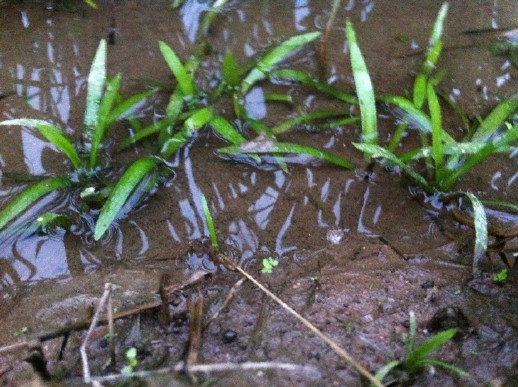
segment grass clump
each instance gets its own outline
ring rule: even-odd
[[[352,143],[359,150],[373,158],[384,160],[384,165],[401,168],[427,195],[436,195],[438,199],[446,203],[455,198],[464,197],[471,203],[473,210],[474,227],[476,234],[473,269],[474,273],[478,273],[478,264],[485,253],[488,243],[487,221],[483,203],[472,193],[450,191],[460,178],[490,156],[500,153],[509,153],[513,151],[518,141],[518,125],[508,122],[509,118],[518,110],[518,92],[500,103],[460,140],[451,135],[443,125],[440,94],[436,89],[444,73],[435,73],[435,68],[442,49],[442,33],[449,3],[444,3],[439,12],[430,37],[426,58],[414,82],[413,95],[411,100],[401,96],[385,95],[378,97],[378,101],[394,106],[402,121],[393,134],[391,141],[385,146],[377,143],[376,126],[376,105],[372,102],[373,93],[366,67],[357,44],[352,24],[347,20],[346,30],[351,49],[352,66],[362,117],[363,143]],[[401,144],[409,127],[417,129],[421,146],[401,154],[396,154],[396,150]],[[451,101],[447,101],[461,114],[461,118],[465,118],[462,110]]]
[[[93,213],[99,213],[94,232],[94,237],[97,241],[103,236],[110,225],[119,215],[124,206],[132,202],[129,198],[133,195],[139,196],[133,201],[134,205],[153,190],[157,181],[157,174],[153,172],[162,161],[157,157],[144,157],[134,162],[117,181],[112,181],[108,173],[110,166],[102,163],[101,157],[107,134],[117,121],[130,111],[134,105],[151,95],[154,90],[144,92],[123,100],[119,93],[122,77],[120,73],[110,80],[106,79],[106,65],[107,45],[105,40],[101,40],[95,55],[88,78],[88,87],[84,119],[84,146],[86,150],[83,154],[61,128],[48,121],[25,118],[8,120],[0,122],[0,126],[21,126],[36,130],[68,158],[71,164],[71,172],[63,176],[49,177],[29,187],[23,191],[0,211],[0,229],[5,227],[42,197],[54,191],[65,189],[78,193],[84,209]],[[63,224],[63,214],[43,214],[38,217],[39,226],[43,230],[50,225]]]
[[[410,318],[409,334],[404,339],[406,350],[406,356],[401,360],[392,360],[379,369],[375,376],[381,383],[390,372],[394,372],[400,381],[407,381],[416,374],[426,367],[434,366],[442,368],[447,370],[462,377],[469,377],[469,374],[457,367],[452,365],[429,357],[430,353],[438,349],[455,336],[457,329],[453,328],[436,334],[419,346],[416,345],[417,339],[417,327],[415,315],[411,310]]]

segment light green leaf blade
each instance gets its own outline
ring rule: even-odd
[[[247,141],[245,137],[244,137],[234,128],[230,122],[224,118],[220,116],[215,116],[210,120],[209,124],[221,137],[235,145],[242,143]]]
[[[475,243],[473,257],[473,274],[478,274],[480,270],[479,265],[480,262],[485,255],[488,244],[488,228],[487,219],[484,207],[480,200],[476,196],[471,193],[465,193],[471,202],[473,208],[473,212],[475,235]]]
[[[434,335],[417,348],[404,359],[403,364],[411,369],[419,362],[426,358],[429,353],[439,348],[448,341],[453,338],[457,332],[457,328],[453,328]]]
[[[174,124],[173,121],[170,117],[166,117],[161,120],[151,124],[146,127],[139,130],[131,136],[124,139],[119,145],[116,150],[120,151],[123,150],[132,145],[145,138],[158,133]]]
[[[303,45],[315,40],[322,34],[319,32],[311,32],[300,35],[293,36],[272,49],[263,57],[259,61],[255,67],[249,72],[241,84],[241,91],[242,95],[246,95],[255,83],[265,78],[268,72],[270,72],[274,66],[284,59],[290,54]]]
[[[73,185],[71,181],[68,177],[62,176],[60,177],[52,178],[37,183],[29,187],[16,196],[7,206],[0,211],[0,229],[4,228],[8,223],[19,215],[39,199],[45,195],[53,191]]]
[[[181,131],[165,141],[160,152],[163,158],[167,158],[171,156],[187,141],[198,131],[206,125],[211,119],[213,115],[213,110],[210,108],[203,108],[198,110],[187,119],[184,124]]]
[[[351,64],[356,90],[358,96],[361,115],[362,129],[362,139],[364,143],[371,144],[377,144],[378,140],[377,120],[374,90],[365,62],[358,45],[354,28],[350,20],[346,19],[346,34],[350,50]]]
[[[121,102],[111,111],[110,110],[109,116],[106,122],[106,126],[109,128],[126,113],[134,106],[138,104],[141,101],[153,94],[157,92],[160,89],[152,89],[132,96],[125,100]]]
[[[383,158],[388,160],[392,163],[400,167],[415,181],[426,191],[429,193],[433,192],[432,188],[424,178],[403,162],[395,155],[387,150],[377,145],[372,144],[368,144],[352,143],[356,148],[363,152],[371,155],[371,157],[378,158]]]
[[[383,366],[376,372],[375,377],[380,383],[381,383],[388,373],[393,369],[400,365],[400,361],[396,360],[393,360]],[[372,383],[371,386],[375,386]]]
[[[356,167],[353,163],[347,160],[333,154],[310,147],[297,144],[276,142],[272,140],[263,143],[258,146],[255,146],[249,143],[241,144],[241,146],[231,146],[218,149],[218,152],[223,153],[245,153],[268,154],[285,154],[289,153],[300,154],[306,154],[316,158],[318,158],[339,166],[343,168],[350,169]]]
[[[518,93],[516,93],[507,99],[501,102],[484,118],[476,130],[471,139],[471,141],[485,142],[500,128],[509,117],[512,114],[518,110]]]
[[[441,110],[438,99],[432,84],[428,84],[427,95],[432,125],[432,157],[434,160],[437,183],[442,180],[442,176],[441,170],[444,159],[444,154],[442,138],[443,138],[442,117]]]
[[[232,87],[237,87],[239,84],[239,69],[236,60],[234,56],[231,52],[227,52],[224,58],[223,63],[223,79],[226,84]]]
[[[110,225],[116,218],[119,212],[134,189],[149,171],[156,166],[161,161],[157,158],[149,157],[137,160],[131,165],[121,177],[111,192],[107,200],[102,209],[96,224],[94,234],[94,239],[99,240],[104,234]]]
[[[37,129],[46,139],[52,143],[70,159],[75,169],[81,168],[82,162],[72,142],[64,132],[58,127],[44,120],[32,119],[14,119],[0,122],[0,125],[9,126],[24,126]]]
[[[95,169],[97,165],[99,148],[104,138],[108,128],[106,125],[109,119],[109,115],[116,97],[119,91],[121,83],[121,73],[118,73],[112,80],[108,82],[104,95],[99,106],[98,119],[97,124],[92,135],[92,141],[91,145],[89,165],[91,169]]]
[[[106,75],[106,65],[107,47],[106,40],[102,38],[96,52],[88,77],[88,84],[84,123],[87,136],[92,136],[98,121],[99,108],[101,101]]]
[[[319,81],[303,71],[291,69],[279,69],[271,72],[270,78],[274,80],[276,79],[281,80],[290,80],[299,82],[306,85],[311,86],[320,91],[336,98],[344,102],[351,104],[358,104],[358,97],[348,94],[333,86]]]
[[[469,378],[470,375],[462,369],[460,368],[444,362],[432,359],[425,359],[420,362],[417,363],[423,366],[429,365],[433,365],[439,367],[441,367],[451,372],[460,376],[460,377]]]
[[[219,250],[219,246],[215,229],[213,221],[208,205],[205,195],[202,195],[202,205],[204,212],[205,218],[206,218],[210,236],[212,246],[216,252]]]
[[[307,122],[334,117],[337,117],[345,115],[345,113],[341,111],[329,111],[319,111],[308,113],[302,114],[284,121],[272,128],[271,131],[274,135],[276,135],[284,133],[294,126],[301,123]]]
[[[159,44],[160,50],[177,81],[180,89],[184,95],[191,96],[195,94],[196,90],[193,77],[188,72],[174,51],[164,42],[160,40]]]

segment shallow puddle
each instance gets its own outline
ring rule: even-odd
[[[73,194],[51,193],[0,233],[1,345],[88,319],[106,281],[115,284],[114,302],[119,311],[156,301],[161,275],[168,272],[168,283],[179,284],[201,269],[214,275],[181,293],[172,308],[173,322],[165,325],[156,310],[117,321],[118,371],[125,364],[124,351],[131,346],[143,346],[139,369],[150,370],[175,364],[183,358],[189,335],[187,299],[203,297],[207,316],[214,314],[239,276],[222,268],[209,253],[209,232],[200,197],[206,195],[222,249],[235,261],[269,285],[271,289],[373,372],[391,359],[404,355],[401,334],[407,332],[410,309],[417,315],[419,338],[429,337],[428,322],[445,307],[460,308],[468,321],[464,337],[446,344],[435,356],[471,372],[471,379],[465,381],[440,370],[423,372],[414,383],[424,385],[470,385],[515,382],[518,358],[516,270],[511,270],[506,286],[466,282],[471,274],[473,233],[414,190],[405,178],[375,165],[372,173],[350,142],[360,140],[358,124],[325,130],[302,124],[278,139],[327,150],[355,162],[359,167],[349,171],[308,157],[289,157],[286,170],[273,157],[269,164],[258,166],[219,158],[215,150],[227,144],[208,128],[170,159],[174,172],[149,200],[111,226],[106,237],[94,242],[91,217],[82,216]],[[0,118],[38,117],[61,125],[73,139],[80,140],[88,74],[98,42],[115,26],[115,42],[108,49],[108,74],[123,73],[123,94],[132,95],[158,83],[169,86],[173,79],[157,45],[162,39],[183,59],[191,55],[207,2],[191,0],[175,11],[168,1],[139,2],[130,1],[100,2],[98,11],[79,2],[55,1],[51,10],[44,1],[21,5],[0,3]],[[312,365],[316,371],[302,376],[282,371],[215,374],[216,385],[360,385],[360,378],[349,366],[246,282],[227,308],[204,330],[199,362],[273,361]],[[351,17],[377,93],[408,94],[423,59],[429,35],[440,4],[435,1],[370,1],[341,2],[324,58],[317,43],[309,44],[282,62],[320,76],[348,93],[354,90],[344,29],[345,17]],[[464,31],[517,28],[518,8],[514,0],[502,1],[452,1],[445,27],[444,48],[438,67],[446,72],[440,88],[464,109],[470,117],[485,116],[495,104],[518,90],[517,69],[508,56],[494,56],[483,47],[498,38],[496,33],[468,34]],[[243,66],[273,44],[299,33],[324,29],[332,11],[331,1],[249,2],[230,1],[216,17],[208,39],[211,49],[198,71],[200,88],[214,88],[215,71],[229,50]],[[0,206],[9,203],[25,186],[16,181],[23,175],[57,175],[68,171],[67,160],[41,136],[18,126],[0,129]],[[255,87],[245,101],[249,114],[271,126],[302,111],[318,108],[350,109],[305,87],[264,84]],[[455,188],[474,192],[481,198],[518,203],[516,151],[512,156],[495,156],[463,178]],[[78,349],[83,332],[73,333],[61,361],[55,355],[61,344],[57,338],[43,344],[50,372],[71,384],[81,379]],[[68,212],[75,214],[72,232],[40,236],[29,225],[41,212]],[[35,376],[20,355],[0,355],[0,376],[7,384]],[[136,113],[146,124],[163,115],[171,91],[165,89],[139,106]],[[104,161],[115,164],[115,172],[154,148],[140,145]],[[109,351],[100,344],[103,330],[92,345],[92,373],[101,374]],[[380,109],[379,122],[382,141],[387,141],[397,122],[393,111]],[[288,92],[294,105],[264,103],[265,93]],[[272,257],[280,262],[271,275],[259,274],[263,258]],[[454,133],[463,131],[453,112],[445,108],[443,117]],[[112,147],[130,133],[123,122],[111,133]],[[489,272],[505,266],[497,255],[482,263]],[[232,116],[232,101],[227,100],[216,107],[222,115]],[[14,334],[27,326],[29,333],[16,340]],[[173,383],[154,374],[156,384]],[[507,253],[517,254],[512,245]],[[409,146],[415,133],[410,131]]]

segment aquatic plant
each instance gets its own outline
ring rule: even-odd
[[[442,112],[436,88],[443,74],[435,74],[434,70],[442,49],[441,35],[449,4],[444,3],[439,12],[430,37],[426,58],[415,80],[412,100],[400,96],[386,95],[378,97],[378,101],[395,106],[402,119],[402,123],[397,128],[388,146],[377,145],[376,124],[372,119],[376,114],[376,106],[372,102],[373,97],[372,88],[366,80],[369,78],[356,42],[352,23],[347,22],[347,34],[351,47],[351,57],[362,117],[362,129],[364,133],[363,143],[352,143],[356,148],[375,159],[382,159],[389,163],[385,166],[397,166],[402,170],[429,195],[435,195],[444,202],[450,202],[452,198],[465,197],[472,203],[475,229],[476,233],[473,266],[474,273],[478,273],[478,264],[486,252],[488,240],[487,221],[483,204],[474,194],[461,192],[449,192],[455,183],[465,174],[488,157],[498,153],[510,153],[516,148],[512,146],[518,141],[518,125],[508,122],[509,117],[518,110],[518,92],[499,104],[473,129],[470,129],[465,137],[459,141],[447,132],[442,123]],[[421,142],[421,146],[399,156],[395,154],[396,148],[401,144],[408,127],[415,127],[418,131]],[[465,116],[459,107],[449,101],[463,117]]]
[[[87,150],[85,155],[79,153],[72,141],[61,128],[48,121],[27,118],[13,119],[0,122],[1,126],[22,126],[37,131],[68,158],[71,164],[71,172],[65,175],[45,179],[29,187],[16,196],[7,206],[0,211],[0,229],[4,227],[42,197],[56,190],[79,188],[80,198],[87,208],[100,209],[100,213],[95,226],[94,237],[97,240],[101,238],[134,192],[141,198],[153,189],[157,180],[156,174],[150,173],[162,162],[159,158],[150,156],[139,159],[133,163],[115,183],[111,182],[107,174],[108,165],[101,165],[100,158],[106,136],[111,127],[135,105],[156,91],[152,90],[144,92],[123,100],[119,93],[122,75],[118,73],[112,80],[106,80],[106,64],[107,46],[105,40],[101,40],[95,55],[88,78],[88,86],[84,119],[84,137]],[[56,214],[44,214],[38,218],[39,225],[45,227],[63,218]]]
[[[337,117],[343,118],[344,113],[335,111],[320,111],[300,114],[281,123],[272,128],[250,117],[244,105],[244,101],[247,95],[257,83],[265,79],[296,78],[330,93],[334,93],[347,101],[355,101],[355,98],[327,86],[299,71],[288,69],[276,69],[277,65],[296,50],[321,36],[319,32],[311,32],[294,36],[274,46],[263,55],[255,59],[255,65],[249,68],[241,68],[232,53],[226,53],[222,63],[220,84],[212,91],[201,90],[196,83],[196,71],[201,60],[200,54],[195,54],[183,63],[171,47],[164,42],[159,42],[160,49],[177,83],[169,101],[164,119],[134,133],[120,144],[119,149],[123,149],[149,136],[158,134],[160,155],[165,158],[171,157],[181,146],[191,139],[203,128],[208,125],[224,139],[233,145],[217,150],[221,154],[250,154],[255,163],[260,161],[258,154],[266,154],[280,155],[289,153],[304,154],[323,159],[346,168],[353,168],[352,163],[338,156],[313,148],[296,144],[277,142],[275,135],[282,134],[296,124]],[[256,132],[258,137],[250,140],[243,136],[234,125],[218,114],[212,106],[225,94],[232,99],[236,119]],[[266,100],[289,102],[291,97],[283,94],[266,95]],[[353,117],[340,120],[341,124],[353,122],[358,119]],[[261,143],[262,147],[256,148],[252,146],[264,138],[268,140]]]
[[[430,353],[439,348],[455,336],[457,329],[453,328],[436,334],[419,346],[416,346],[417,332],[417,327],[415,315],[411,310],[410,315],[409,334],[404,339],[406,350],[406,356],[401,360],[392,360],[379,369],[374,377],[381,382],[390,372],[397,371],[399,375],[399,379],[407,379],[420,371],[427,366],[435,366],[443,368],[452,372],[462,377],[469,377],[469,374],[457,367],[447,363],[433,359],[428,357]]]

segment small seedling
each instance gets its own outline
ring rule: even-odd
[[[23,335],[28,333],[29,332],[29,328],[25,326],[21,328],[14,333],[14,336],[18,338],[19,337]]]
[[[134,371],[138,364],[137,355],[137,349],[134,347],[130,347],[126,352],[126,357],[128,361],[128,364],[122,369],[122,373],[127,375],[131,375]]]
[[[385,377],[390,372],[394,370],[399,371],[408,376],[414,375],[427,366],[435,366],[444,368],[462,377],[469,377],[469,374],[457,367],[450,364],[429,358],[429,354],[443,345],[456,335],[457,329],[453,328],[439,333],[433,336],[422,344],[416,347],[417,329],[415,314],[412,310],[410,313],[410,321],[409,334],[404,336],[404,341],[406,349],[406,355],[403,360],[392,360],[379,369],[375,376],[381,383]]]
[[[507,281],[508,275],[508,269],[503,269],[493,276],[493,282],[496,284],[502,285]]]
[[[279,262],[275,259],[271,257],[269,257],[262,260],[262,264],[263,266],[260,272],[264,274],[271,274],[273,270],[274,267],[278,266]]]

